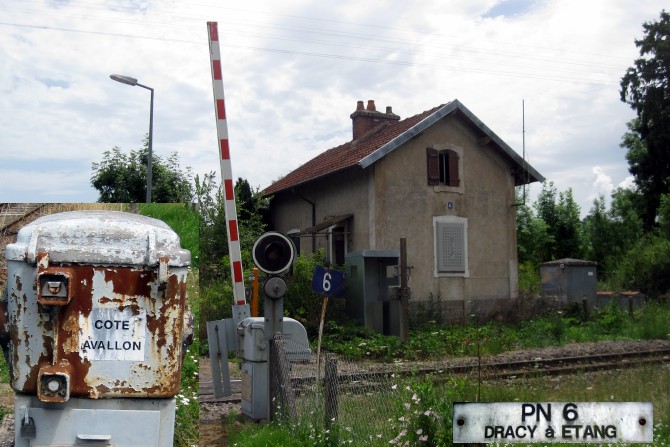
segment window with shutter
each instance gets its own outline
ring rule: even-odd
[[[450,149],[440,150],[432,148],[427,148],[427,175],[428,185],[444,185],[452,187],[460,187],[460,158],[458,152]]]
[[[452,274],[460,276],[468,276],[467,255],[467,219],[455,216],[439,216],[434,218],[434,224],[435,258],[436,266],[435,271],[437,277],[441,274]]]
[[[448,179],[444,182],[449,186],[458,187],[460,183],[459,172],[459,158],[458,153],[452,150],[446,150],[448,161]]]
[[[432,148],[427,148],[427,175],[428,185],[436,185],[440,184],[440,159],[439,152]]]

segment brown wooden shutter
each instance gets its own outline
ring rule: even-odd
[[[427,148],[427,179],[428,185],[438,185],[440,182],[439,155],[438,151],[432,148]]]
[[[458,153],[452,150],[448,150],[448,156],[449,178],[449,185],[447,186],[458,187],[460,184],[459,169],[459,157]]]

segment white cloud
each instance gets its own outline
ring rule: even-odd
[[[595,166],[592,168],[593,176],[595,177],[593,183],[593,193],[590,197],[594,199],[603,194],[605,197],[609,196],[612,191],[614,187],[613,185],[612,178],[604,172],[603,168],[599,166]]]
[[[618,188],[627,189],[631,189],[635,188],[634,177],[632,176],[628,176],[616,186],[620,187]]]
[[[628,175],[624,152],[618,145],[633,112],[618,99],[618,80],[637,55],[633,39],[642,37],[642,22],[655,20],[664,5],[652,0],[552,0],[508,3],[485,0],[455,3],[432,0],[390,4],[381,0],[370,2],[292,0],[278,3],[267,0],[251,0],[233,7],[177,2],[149,2],[141,12],[129,5],[115,7],[76,0],[55,7],[51,1],[37,0],[28,4],[16,2],[3,9],[3,21],[14,25],[0,25],[0,158],[0,179],[15,178],[10,166],[42,166],[57,163],[64,176],[48,178],[64,187],[38,182],[23,187],[22,200],[82,201],[97,196],[88,183],[91,162],[99,160],[103,151],[118,146],[126,150],[138,148],[148,129],[149,91],[112,82],[109,73],[129,74],[155,89],[154,151],[163,156],[178,150],[182,164],[201,174],[219,168],[205,22],[218,20],[234,175],[262,188],[320,152],[352,138],[350,118],[357,100],[374,99],[379,109],[388,106],[404,118],[457,98],[518,152],[522,149],[521,101],[525,99],[527,160],[562,191],[572,186],[575,198],[586,212],[594,195],[624,181]],[[0,200],[16,200],[18,191],[5,180],[0,186]],[[483,17],[494,6],[522,8],[517,13]]]

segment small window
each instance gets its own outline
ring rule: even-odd
[[[429,185],[444,185],[452,187],[460,187],[459,162],[459,156],[456,151],[449,149],[439,151],[433,148],[427,148],[427,176]]]
[[[345,228],[340,226],[333,226],[329,232],[329,236],[328,259],[331,265],[343,266],[345,262],[346,246],[346,235]]]
[[[288,231],[286,235],[292,242],[294,246],[296,255],[297,257],[300,253],[300,231],[296,229],[295,229]]]
[[[449,274],[463,276],[468,276],[467,235],[467,219],[454,216],[440,216],[434,218],[434,222],[435,262],[436,266],[435,271],[437,277],[443,274]]]

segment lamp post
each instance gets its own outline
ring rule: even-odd
[[[150,90],[151,94],[150,115],[148,149],[147,174],[146,203],[151,203],[152,191],[152,145],[153,123],[153,113],[154,93],[154,89],[145,85],[140,84],[137,79],[129,76],[113,74],[109,78],[118,82],[133,86],[138,86]]]

